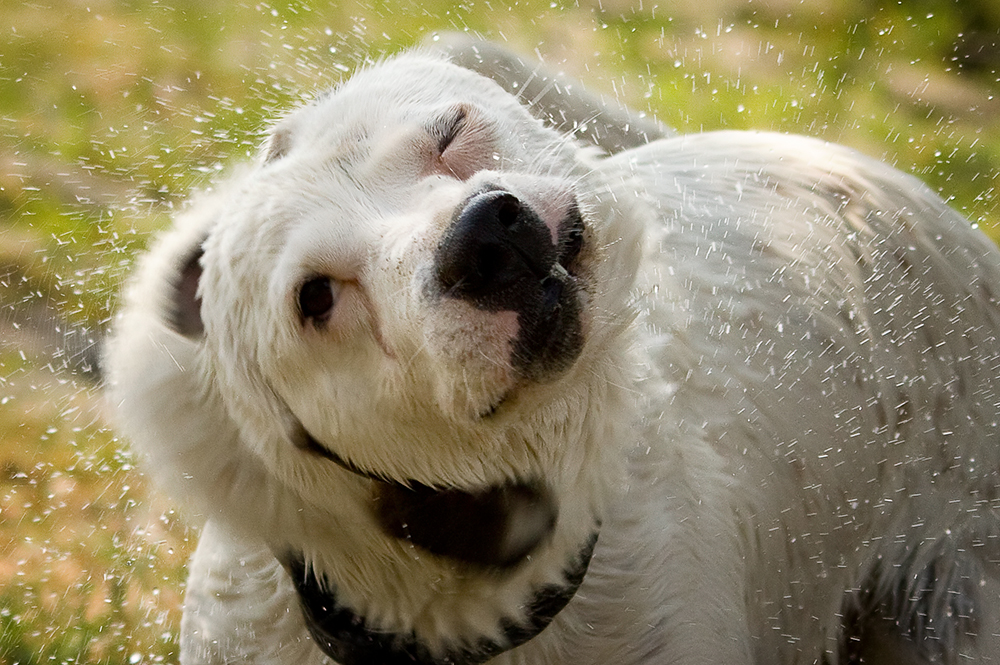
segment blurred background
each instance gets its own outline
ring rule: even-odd
[[[1000,239],[1000,5],[996,0],[614,0],[489,2],[243,2],[228,0],[40,0],[30,3],[0,1],[0,663],[175,663],[185,564],[198,535],[172,503],[155,494],[125,446],[108,427],[100,396],[95,342],[108,324],[134,257],[194,189],[205,188],[234,162],[254,156],[268,123],[292,106],[333,85],[366,61],[398,51],[440,30],[473,31],[579,78],[594,90],[651,113],[681,132],[747,127],[810,134],[849,145],[918,176],[993,238]]]

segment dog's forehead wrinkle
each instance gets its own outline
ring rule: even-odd
[[[481,120],[497,124],[497,133],[508,137],[508,146],[512,147],[524,141],[535,141],[539,135],[546,136],[542,153],[555,153],[551,145],[566,142],[554,133],[549,134],[540,120],[535,119],[493,81],[445,63],[438,63],[428,68],[426,62],[402,62],[405,58],[391,66],[406,70],[412,64],[421,72],[407,80],[407,73],[398,72],[399,79],[388,84],[382,75],[370,77],[363,71],[328,97],[317,102],[309,112],[308,124],[315,127],[311,135],[331,134],[347,137],[352,140],[408,123],[417,123],[426,126],[442,114],[442,109],[469,107],[484,109]],[[537,155],[521,148],[517,156],[510,150],[500,150],[498,157],[508,160],[537,160]],[[475,123],[476,128],[483,129],[482,123]]]

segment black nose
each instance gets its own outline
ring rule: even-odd
[[[553,244],[550,231],[536,214],[517,197],[506,191],[494,190],[475,195],[463,207],[440,243],[435,256],[436,275],[441,292],[448,296],[466,299],[483,309],[493,311],[518,309],[517,305],[523,298],[524,290],[533,288],[548,275],[557,260],[557,247]]]

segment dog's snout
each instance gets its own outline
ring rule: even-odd
[[[558,257],[549,229],[532,209],[517,197],[507,191],[495,190],[474,195],[461,209],[439,245],[435,258],[436,276],[442,292],[452,297],[468,299],[480,307],[490,310],[513,309],[522,288],[539,282],[548,274]]]
[[[584,242],[584,223],[575,202],[564,201],[562,206],[550,206],[545,220],[521,198],[507,191],[493,189],[474,195],[459,209],[437,248],[434,257],[432,294],[463,300],[478,309],[489,312],[514,312],[517,316],[516,331],[510,340],[510,363],[522,378],[541,379],[569,367],[582,349],[581,305],[577,269]],[[544,206],[547,202],[540,200],[535,204]]]

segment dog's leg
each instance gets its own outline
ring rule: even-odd
[[[657,139],[671,136],[675,133],[652,117],[624,107],[615,100],[590,93],[578,81],[547,69],[540,63],[517,55],[495,44],[460,33],[435,34],[425,42],[425,47],[444,53],[454,63],[493,79],[507,91],[520,99],[535,116],[549,123],[557,129],[598,147],[611,154],[643,145]]]
[[[265,545],[240,541],[214,522],[207,522],[190,565],[181,629],[181,664],[186,665],[222,665],[228,663],[295,663],[305,665],[330,664],[310,640],[300,611],[295,590],[285,571]]]

